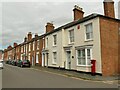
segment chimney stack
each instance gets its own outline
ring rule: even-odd
[[[50,31],[54,30],[54,28],[53,24],[48,22],[46,26],[46,33],[50,32]]]
[[[24,42],[27,42],[27,37],[25,37],[24,40]]]
[[[82,8],[78,7],[80,6],[75,5],[73,10],[74,14],[74,21],[77,20],[82,19],[84,14],[84,11],[83,13]]]
[[[32,40],[32,33],[30,31],[28,34],[28,41]]]
[[[12,47],[10,44],[7,48],[7,49],[11,49]]]
[[[17,45],[17,43],[14,43],[14,47],[18,46]]]
[[[38,36],[37,32],[36,34],[35,32],[35,38],[39,37]]]
[[[112,0],[104,0],[104,15],[112,18],[116,18],[115,17],[114,4],[114,1]]]

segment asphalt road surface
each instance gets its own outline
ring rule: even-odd
[[[47,72],[37,70],[30,68],[21,68],[16,66],[6,65],[5,63],[4,68],[2,71],[2,88],[117,88],[117,84],[109,84],[101,82],[91,81],[87,81],[78,79],[65,76],[55,74]]]

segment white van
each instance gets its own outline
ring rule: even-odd
[[[0,60],[0,69],[3,69],[3,60]]]

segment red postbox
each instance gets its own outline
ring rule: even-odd
[[[94,75],[95,75],[96,71],[96,60],[91,60],[91,74]]]

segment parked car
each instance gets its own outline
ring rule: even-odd
[[[6,64],[11,64],[11,61],[13,60],[8,60],[7,59]]]
[[[12,60],[11,64],[15,66],[17,66],[17,60]]]
[[[22,62],[22,60],[18,60],[17,62],[17,66],[20,67]]]
[[[30,61],[28,60],[18,60],[17,65],[17,66],[22,67],[30,67]]]
[[[0,60],[0,68],[3,69],[3,60]]]
[[[4,63],[8,64],[9,62],[9,60],[8,60]]]

